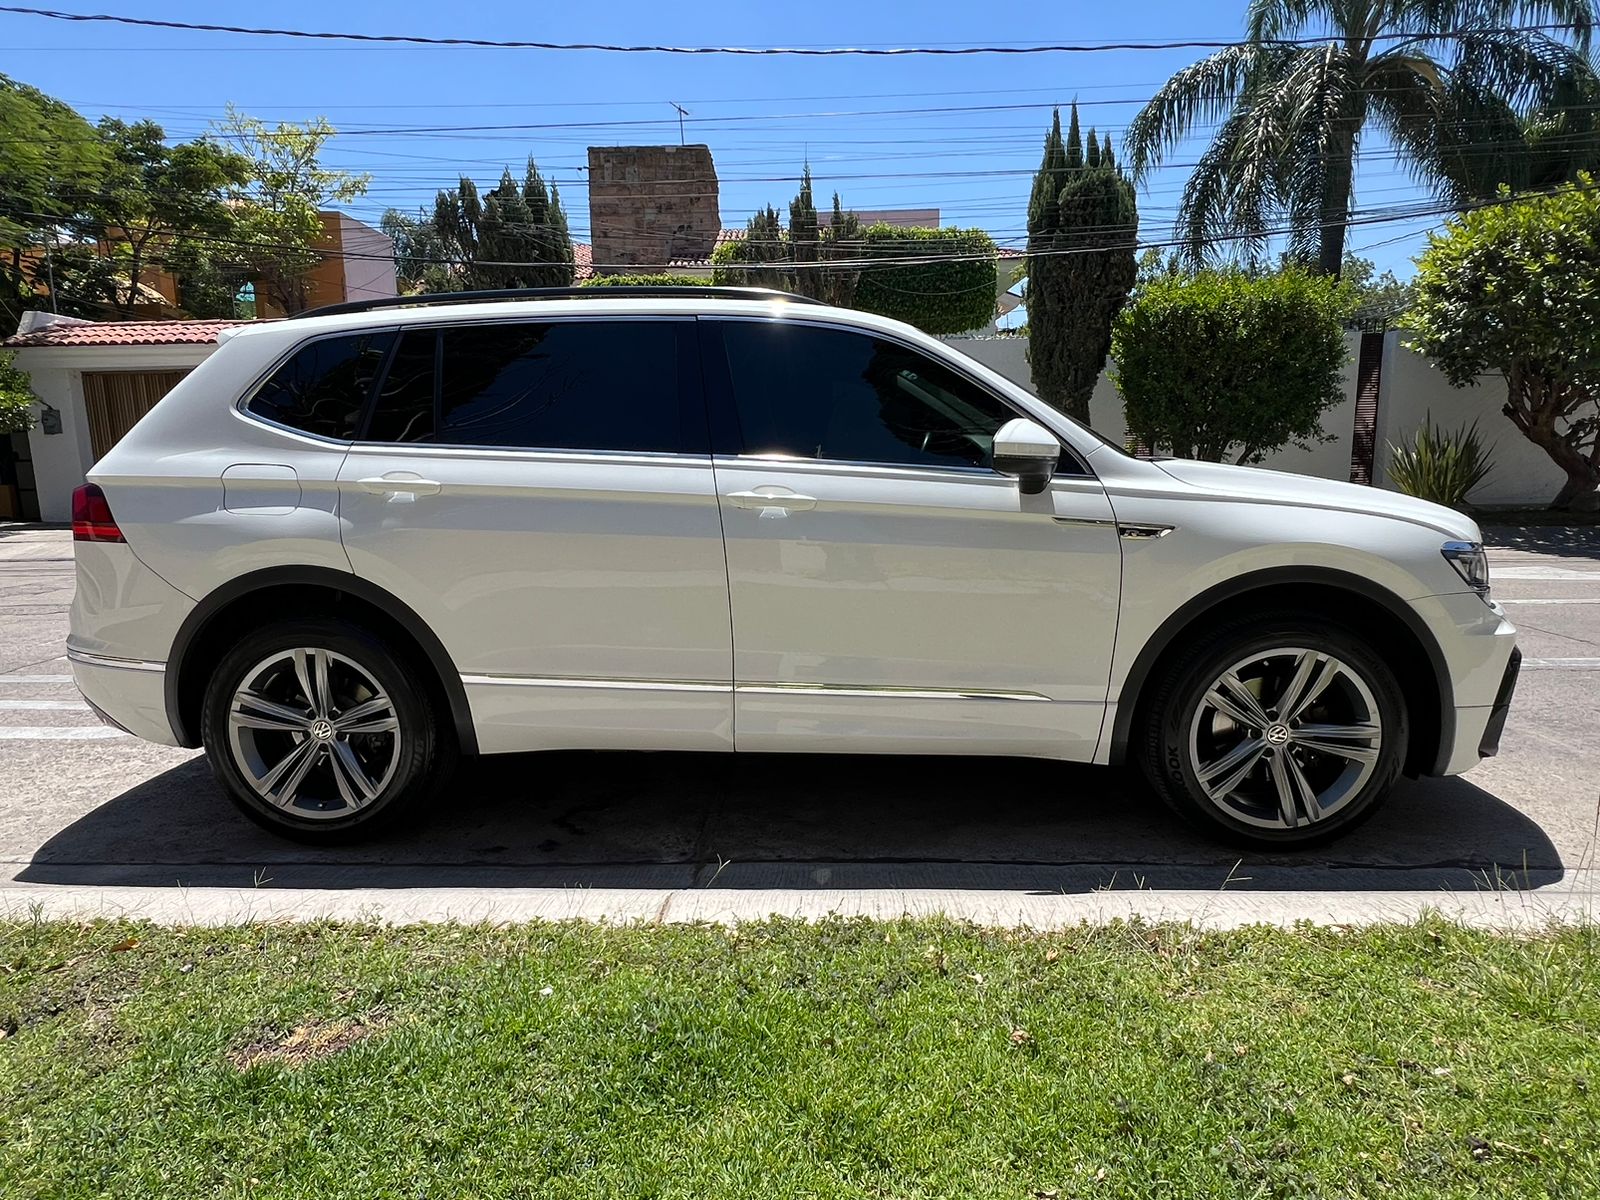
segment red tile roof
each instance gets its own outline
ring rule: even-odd
[[[592,245],[585,243],[573,243],[574,273],[573,277],[575,283],[586,280],[594,275],[593,264],[593,252]]]
[[[182,321],[153,321],[62,323],[54,324],[6,339],[4,343],[7,348],[89,346],[140,346],[214,343],[221,331],[250,323],[236,320],[186,320]]]

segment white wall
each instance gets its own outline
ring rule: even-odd
[[[340,212],[340,231],[347,301],[398,295],[393,240],[378,230]]]
[[[1398,332],[1386,334],[1376,427],[1377,447],[1374,478],[1388,488],[1389,443],[1409,440],[1431,410],[1434,422],[1452,429],[1478,419],[1480,431],[1493,446],[1494,470],[1484,484],[1469,497],[1472,503],[1487,506],[1544,505],[1555,495],[1565,478],[1543,452],[1526,440],[1503,413],[1504,383],[1498,376],[1486,377],[1469,389],[1454,389],[1426,357],[1401,346]],[[1354,438],[1356,363],[1360,337],[1353,333],[1346,336],[1349,356],[1344,373],[1344,399],[1324,417],[1323,428],[1332,440],[1302,450],[1291,447],[1268,457],[1261,465],[1266,468],[1348,481]],[[949,338],[947,343],[1032,391],[1031,376],[1027,361],[1027,337]],[[1091,425],[1103,435],[1120,444],[1127,438],[1121,399],[1106,372],[1101,375],[1091,401]]]
[[[1430,417],[1433,423],[1452,430],[1477,420],[1480,433],[1489,447],[1493,468],[1485,482],[1468,496],[1472,504],[1488,506],[1541,506],[1549,502],[1565,482],[1565,477],[1544,452],[1527,439],[1503,413],[1507,386],[1500,375],[1481,377],[1474,387],[1454,389],[1429,359],[1400,345],[1400,335],[1393,331],[1386,336],[1383,377],[1378,412],[1376,477],[1386,480],[1391,443],[1407,442]]]

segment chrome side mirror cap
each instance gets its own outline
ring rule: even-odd
[[[1056,470],[1061,451],[1059,440],[1047,429],[1028,418],[1015,418],[1000,428],[994,436],[992,464],[994,470],[1017,478],[1021,493],[1030,495],[1042,493],[1047,487]]]

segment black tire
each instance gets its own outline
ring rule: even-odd
[[[1406,759],[1409,719],[1403,693],[1392,669],[1357,631],[1314,614],[1292,611],[1253,615],[1215,628],[1171,659],[1141,706],[1142,736],[1135,748],[1145,774],[1164,801],[1183,817],[1232,843],[1263,849],[1307,848],[1335,839],[1369,818],[1393,787]],[[1280,737],[1298,737],[1298,727],[1341,705],[1358,712],[1373,707],[1382,736],[1347,742],[1361,750],[1378,741],[1370,775],[1359,778],[1366,765],[1300,744],[1275,742]],[[1334,657],[1347,674],[1339,672],[1292,734],[1269,706],[1273,695],[1288,691],[1294,657],[1269,652],[1295,647]],[[1248,727],[1218,712],[1207,696],[1226,670],[1260,655],[1238,674],[1260,673],[1247,681],[1272,720],[1265,728]],[[1232,793],[1215,800],[1200,780],[1196,760],[1200,746],[1217,747],[1205,764],[1215,770],[1231,748],[1252,752],[1246,741],[1264,746],[1256,766],[1230,768],[1248,771]],[[1278,784],[1292,770],[1310,785],[1304,791],[1287,782],[1295,827],[1268,827],[1273,805],[1283,806]],[[1337,797],[1320,819],[1306,819],[1311,806],[1297,802],[1323,778],[1329,781],[1326,794]],[[1364,717],[1343,716],[1352,729],[1371,722]],[[1215,785],[1225,788],[1227,773]]]
[[[247,635],[223,657],[210,678],[203,701],[202,738],[213,773],[238,808],[255,823],[287,838],[311,844],[337,844],[361,840],[395,828],[421,810],[455,769],[457,748],[453,731],[424,681],[425,664],[360,626],[337,619],[311,618],[275,623]],[[329,735],[320,760],[304,774],[308,793],[313,782],[323,795],[298,798],[286,809],[266,798],[252,783],[233,738],[277,739],[274,755],[259,755],[263,763],[311,738],[311,734],[242,732],[230,726],[230,713],[237,691],[265,660],[298,649],[327,652],[333,691],[351,688],[364,671],[388,699],[397,728],[398,746],[384,747],[383,734]],[[364,751],[377,744],[378,781],[365,774],[365,783],[381,785],[371,799],[357,807],[336,808],[339,792],[349,790],[352,776],[336,779],[333,740],[353,744]],[[273,679],[294,668],[287,664],[274,670]],[[356,699],[373,693],[347,692]]]

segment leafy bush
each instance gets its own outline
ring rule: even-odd
[[[580,287],[611,287],[626,286],[647,287],[676,286],[711,286],[712,280],[704,277],[667,273],[643,273],[639,274],[597,275],[583,282]]]
[[[1351,293],[1336,282],[1292,267],[1267,275],[1218,272],[1156,277],[1144,282],[1113,324],[1113,378],[1123,397],[1129,434],[1152,449],[1167,449],[1181,457],[1254,463],[1286,445],[1326,440],[1320,426],[1322,415],[1342,399],[1341,373],[1347,357],[1343,329],[1353,304]]]
[[[1431,242],[1418,263],[1414,305],[1407,319],[1411,347],[1427,354],[1456,387],[1472,386],[1485,373],[1503,375],[1507,388],[1506,415],[1528,439],[1545,451],[1568,479],[1551,503],[1555,508],[1600,509],[1600,309],[1600,182],[1581,174],[1579,183],[1549,194],[1504,201],[1457,216]]]
[[[33,406],[38,402],[32,390],[29,375],[14,366],[13,354],[0,353],[0,435],[23,431],[32,428],[34,424]]]
[[[1406,494],[1456,508],[1463,508],[1469,493],[1487,477],[1491,470],[1491,464],[1475,419],[1471,425],[1448,431],[1431,424],[1431,413],[1412,441],[1401,445],[1390,444],[1391,458],[1387,476]]]
[[[830,253],[847,264],[865,259],[871,264],[848,268],[855,281],[849,307],[904,321],[934,335],[957,334],[984,326],[995,317],[999,275],[996,246],[988,234],[978,229],[898,227],[882,223],[861,228],[849,242],[830,242]],[[714,283],[773,287],[792,291],[799,290],[794,269],[782,265],[793,260],[788,231],[771,234],[777,218],[773,213],[770,226],[763,224],[760,231],[768,235],[724,243],[713,253]],[[897,258],[945,260],[914,263],[902,266],[876,261]]]
[[[936,261],[904,266],[876,265],[862,267],[852,307],[906,322],[934,335],[958,334],[982,327],[994,319],[998,292],[998,263],[995,242],[981,229],[909,228],[878,224],[860,230],[862,260],[964,256],[965,261]]]

